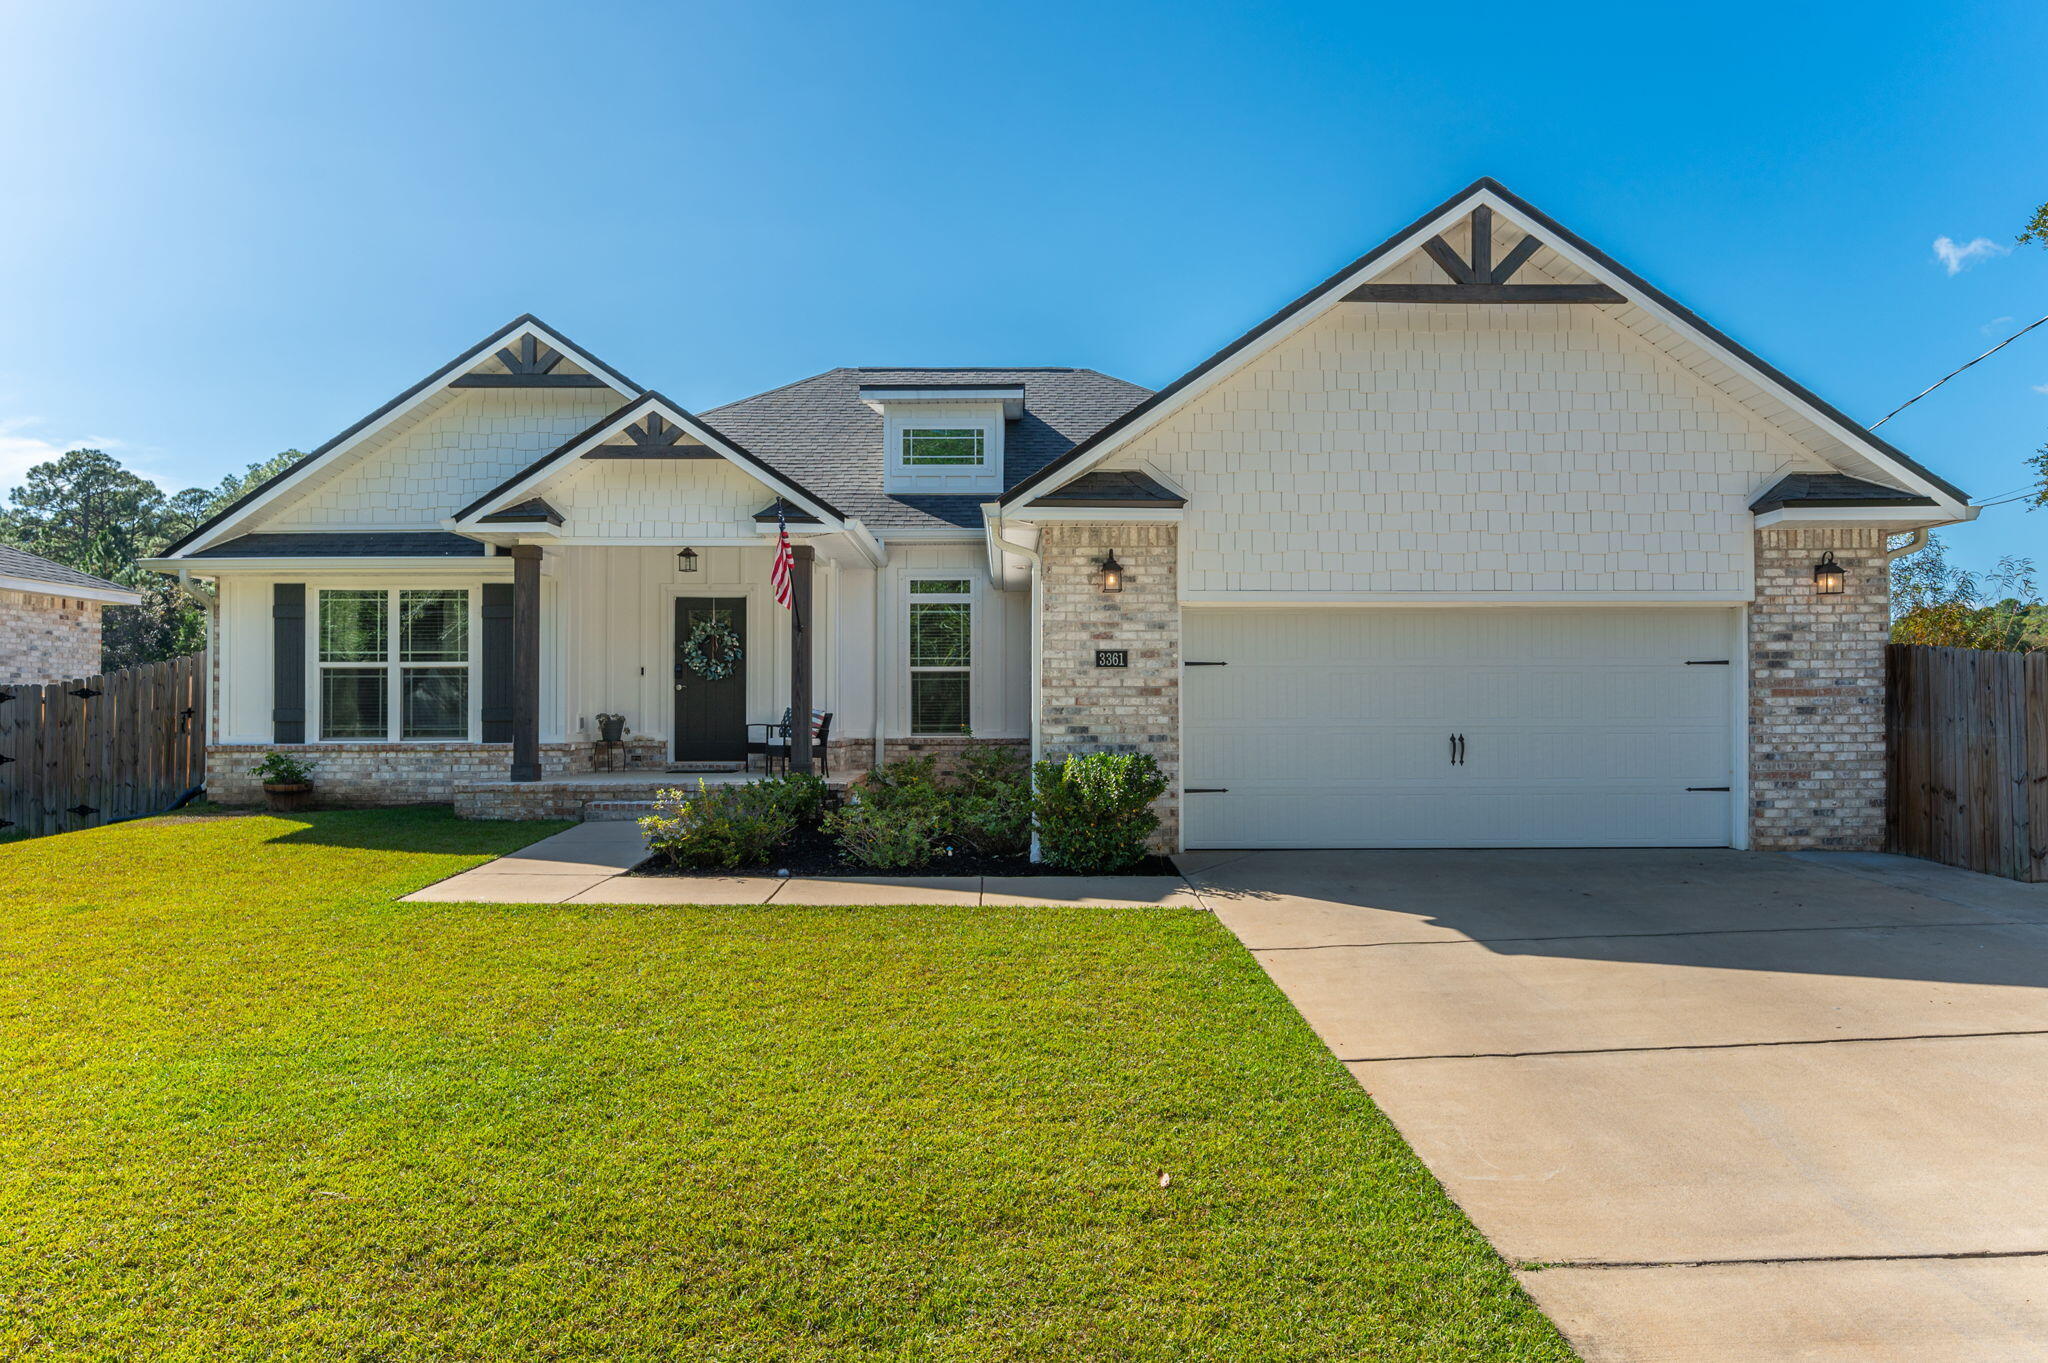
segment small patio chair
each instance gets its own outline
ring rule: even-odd
[[[761,730],[763,735],[760,745],[764,758],[764,770],[772,776],[779,760],[785,775],[788,771],[791,746],[792,709],[786,707],[783,717],[776,723],[757,723],[749,726],[749,731]],[[814,764],[819,776],[829,776],[829,739],[834,713],[815,710],[811,711],[813,743],[812,750]]]

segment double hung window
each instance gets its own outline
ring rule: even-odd
[[[465,589],[391,589],[324,589],[319,594],[317,657],[320,737],[322,741],[413,741],[469,739],[473,660],[470,633],[470,593]]]

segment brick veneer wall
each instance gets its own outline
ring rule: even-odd
[[[1058,523],[1045,526],[1039,549],[1042,560],[1040,666],[1041,756],[1050,760],[1098,751],[1143,752],[1152,756],[1171,784],[1155,806],[1161,819],[1156,849],[1174,851],[1178,838],[1180,619],[1177,574],[1177,527],[1171,524]],[[1110,594],[1100,590],[1098,562],[1111,548],[1124,570],[1123,590]],[[1126,648],[1129,666],[1121,669],[1094,666],[1097,648]]]
[[[38,684],[98,675],[101,661],[101,603],[56,596],[0,590],[0,682]]]
[[[1885,818],[1885,647],[1889,631],[1889,589],[1884,527],[1771,527],[1756,534],[1756,598],[1750,614],[1750,809],[1752,846],[1760,850],[1800,849],[1875,850],[1882,846]],[[1830,550],[1847,573],[1843,594],[1823,597],[1814,592],[1812,568]]]
[[[1006,746],[1029,752],[1029,739],[984,739],[969,737],[930,737],[900,738],[892,737],[884,741],[883,760],[890,762],[931,756],[937,758],[937,770],[942,775],[949,775],[956,769],[960,754],[974,746]],[[871,770],[873,766],[873,743],[871,739],[833,739],[830,743],[830,770],[835,775],[850,775]]]
[[[269,752],[281,752],[313,761],[314,805],[390,805],[452,802],[458,780],[505,780],[510,762],[510,744],[431,743],[413,742],[392,744],[212,745],[208,747],[207,798],[229,806],[262,802],[261,784],[250,771]],[[593,744],[582,742],[540,745],[544,777],[593,771]],[[627,757],[639,756],[638,770],[658,771],[665,762],[665,744],[661,739],[627,739]]]

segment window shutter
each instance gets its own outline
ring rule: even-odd
[[[513,585],[509,583],[487,583],[482,586],[481,604],[480,699],[481,738],[484,743],[510,743],[513,738]]]
[[[273,587],[273,741],[279,744],[305,743],[306,589],[303,583],[276,583]]]

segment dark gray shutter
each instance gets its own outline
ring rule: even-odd
[[[513,610],[514,589],[511,583],[489,583],[482,586],[481,611],[481,738],[484,743],[511,743],[513,736]]]
[[[299,583],[276,583],[273,589],[274,668],[273,677],[273,740],[280,745],[305,743],[306,585]]]

